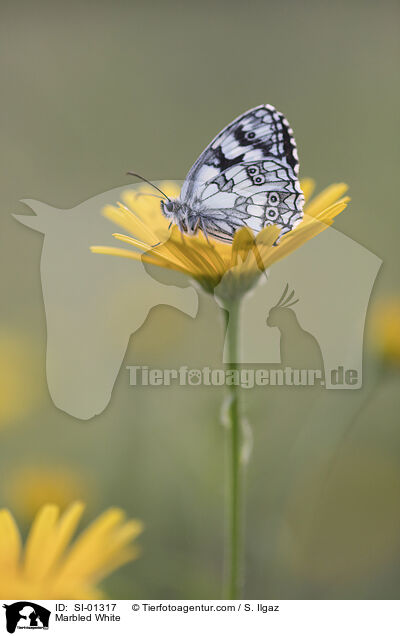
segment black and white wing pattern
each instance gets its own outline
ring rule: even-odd
[[[221,131],[200,156],[190,170],[183,184],[179,199],[195,218],[199,227],[211,236],[224,241],[231,241],[236,230],[244,224],[258,233],[265,226],[275,224],[281,228],[281,236],[295,227],[302,220],[304,199],[298,180],[298,158],[293,133],[286,118],[271,105],[263,105],[244,113]]]

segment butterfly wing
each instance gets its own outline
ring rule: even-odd
[[[238,228],[244,225],[248,226],[256,233],[268,225],[276,225],[281,228],[280,236],[290,231],[302,220],[304,199],[300,186],[292,171],[286,164],[275,159],[267,159],[262,161],[255,161],[233,166],[204,183],[197,193],[196,209],[199,210],[200,224],[210,235],[221,240],[231,241],[233,235]]]
[[[282,228],[281,235],[293,228],[301,219],[304,200],[297,177],[298,169],[298,159],[293,133],[285,117],[272,106],[266,105],[252,109],[240,116],[220,132],[200,156],[187,175],[179,199],[199,214],[200,226],[209,234],[221,240],[231,241],[234,233],[240,226],[247,225],[257,232],[266,225],[274,223]]]

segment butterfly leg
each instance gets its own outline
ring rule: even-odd
[[[180,229],[182,243],[185,243],[185,231],[184,224],[185,223],[181,222],[179,224],[178,222],[179,231]]]
[[[202,218],[200,218],[198,224],[199,224],[202,231],[205,237],[208,244],[210,244],[210,242],[208,234]]]

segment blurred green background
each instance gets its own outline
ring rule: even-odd
[[[223,335],[215,302],[203,296],[196,322],[168,307],[156,307],[143,327],[132,339],[109,406],[99,417],[84,423],[61,412],[52,404],[45,382],[46,329],[39,270],[42,236],[18,224],[10,215],[28,211],[18,200],[29,197],[68,208],[98,193],[129,182],[124,173],[133,168],[152,179],[181,178],[213,135],[242,111],[268,101],[285,113],[294,128],[301,161],[301,176],[314,176],[319,188],[337,180],[349,182],[352,202],[334,226],[384,259],[371,302],[398,294],[398,194],[400,90],[398,84],[399,40],[399,5],[389,1],[313,2],[81,2],[0,2],[1,170],[1,378],[3,408],[0,412],[0,503],[11,507],[22,525],[30,522],[36,493],[24,500],[24,488],[37,473],[39,500],[56,469],[68,482],[63,496],[78,495],[88,500],[87,521],[110,505],[119,505],[146,524],[140,559],[111,575],[103,587],[110,598],[219,598],[221,593],[224,489],[224,431],[219,422],[222,397],[219,388],[158,388],[155,401],[152,388],[129,388],[125,363],[172,368],[186,363],[189,351],[193,364],[219,366]],[[246,392],[247,413],[253,429],[254,447],[247,479],[246,598],[398,598],[400,590],[400,454],[398,374],[392,369],[376,384],[377,368],[367,351],[364,388],[359,391],[278,390]],[[344,439],[337,432],[343,422],[351,422]]]

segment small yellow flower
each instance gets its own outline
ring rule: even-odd
[[[377,354],[387,363],[396,366],[400,366],[400,297],[393,297],[378,302],[373,310],[370,329],[372,345]]]
[[[65,466],[39,465],[23,466],[10,474],[4,486],[4,493],[18,517],[24,520],[31,520],[42,506],[49,501],[59,506],[62,511],[75,500],[88,497],[88,485],[85,477],[73,469]]]
[[[176,224],[169,231],[169,222],[161,212],[159,199],[153,196],[147,186],[140,185],[134,190],[125,191],[122,196],[122,202],[116,206],[108,205],[103,211],[104,215],[131,235],[117,233],[112,236],[135,248],[136,251],[113,247],[95,246],[91,248],[94,253],[109,254],[139,260],[155,265],[180,271],[197,280],[206,291],[213,292],[228,272],[230,280],[224,293],[235,292],[233,281],[240,280],[243,291],[249,289],[260,274],[273,264],[289,254],[332,224],[333,220],[347,205],[349,198],[341,196],[348,190],[346,184],[333,184],[317,196],[305,206],[303,220],[296,228],[286,234],[277,242],[280,231],[276,226],[266,227],[255,236],[249,228],[244,227],[236,232],[232,243],[226,243],[213,239],[207,240],[201,231],[194,235],[182,235]],[[161,183],[161,188],[172,199],[179,194],[179,187],[173,182]],[[307,178],[301,184],[306,200],[310,199],[314,186],[313,181]]]
[[[102,597],[102,592],[97,586],[100,581],[117,568],[137,557],[139,549],[131,543],[143,530],[142,522],[135,520],[126,521],[123,511],[117,508],[108,509],[102,514],[69,545],[83,512],[84,506],[81,502],[74,502],[61,516],[57,505],[49,504],[42,507],[35,517],[24,548],[22,548],[20,534],[13,516],[8,509],[0,509],[0,599],[94,599]]]
[[[0,412],[0,428],[21,421],[35,409],[43,396],[43,385],[41,385],[35,372],[35,352],[33,343],[17,332],[3,327],[0,331],[0,385],[1,389]]]

